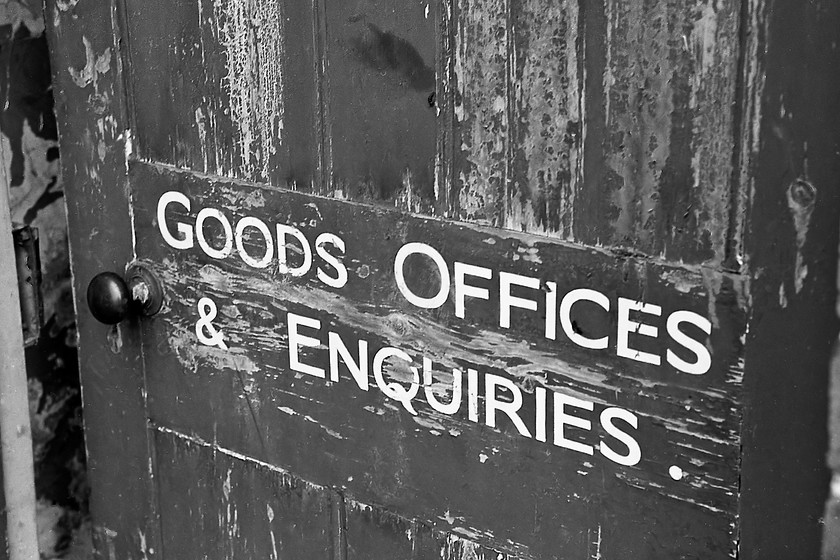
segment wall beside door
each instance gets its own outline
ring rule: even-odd
[[[85,523],[87,495],[79,381],[76,354],[75,318],[71,291],[65,215],[48,53],[41,2],[34,0],[0,0],[0,129],[0,153],[11,188],[12,218],[15,223],[31,225],[39,229],[42,266],[45,323],[39,343],[27,350],[26,356],[38,502],[38,522],[40,549],[44,558],[77,557],[86,548],[83,543],[72,544],[74,532]],[[5,546],[1,546],[0,559],[5,556]]]

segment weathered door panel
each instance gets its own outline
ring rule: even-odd
[[[205,178],[159,166],[132,164],[138,257],[156,269],[170,293],[166,310],[148,323],[147,382],[150,418],[154,426],[207,441],[296,473],[314,484],[343,488],[353,497],[431,524],[444,523],[468,536],[497,545],[508,542],[528,555],[551,557],[588,550],[591,533],[611,534],[606,549],[633,550],[652,558],[715,549],[714,543],[734,539],[739,439],[740,334],[744,319],[739,300],[740,279],[617,257],[604,251],[562,245],[528,235],[407,216],[399,212]],[[420,312],[407,303],[394,282],[394,257],[402,245],[419,240],[437,249],[451,266],[457,261],[539,279],[542,286],[562,295],[578,287],[595,286],[610,297],[657,302],[664,318],[678,309],[711,315],[716,324],[709,345],[717,349],[710,372],[691,376],[670,366],[651,366],[615,354],[616,315],[581,303],[572,316],[577,329],[591,338],[609,337],[609,350],[591,351],[572,344],[559,330],[555,341],[546,337],[546,291],[519,290],[519,297],[532,297],[539,306],[536,313],[513,310],[509,329],[499,327],[499,296],[491,295],[488,303],[467,301],[464,319],[456,317],[448,304],[433,312]],[[249,215],[273,224],[296,225],[309,240],[336,231],[345,243],[349,281],[339,290],[321,282],[316,268],[330,269],[316,257],[310,273],[297,279],[270,266],[261,274],[234,255],[220,261],[206,256],[198,246],[183,252],[161,243],[160,227],[175,231],[179,224],[194,224],[197,211],[216,207],[233,223]],[[384,396],[372,379],[364,391],[342,363],[333,382],[328,332],[335,333],[358,361],[360,340],[368,344],[367,364],[382,347],[402,348],[420,370],[425,356],[433,361],[437,400],[447,404],[453,400],[452,368],[476,370],[478,396],[471,414],[465,389],[457,392],[458,412],[445,414],[432,409],[423,390],[408,406]],[[633,469],[621,467],[598,452],[599,441],[622,448],[597,422],[603,409],[615,406],[638,412],[642,461]],[[551,402],[537,422],[537,400],[556,393],[574,395],[592,404],[591,430],[580,429],[575,437],[594,456],[555,445]],[[496,430],[487,425],[485,374],[508,378],[523,390],[522,429],[502,413]],[[195,341],[200,298],[213,299],[228,349],[199,345]],[[317,348],[301,348],[300,367],[291,368],[289,313],[320,324],[319,328],[298,327],[318,339]],[[438,273],[421,259],[408,264],[415,291],[435,293]],[[187,195],[192,210],[172,203],[159,215],[158,201],[167,190]],[[633,346],[663,355],[676,345],[638,337]],[[251,255],[263,254],[266,246],[254,229],[242,244]],[[411,384],[410,370],[388,368],[389,379]],[[671,466],[692,473],[678,482],[670,477]],[[485,284],[490,294],[499,294],[495,275]],[[208,245],[220,248],[224,239],[215,236]]]
[[[109,329],[93,323],[82,307],[80,327],[99,551],[167,558],[590,558],[728,558],[739,553],[743,421],[768,406],[747,395],[742,378],[752,291],[741,264],[751,145],[737,135],[753,128],[760,79],[745,70],[761,36],[764,2],[652,1],[444,0],[436,2],[223,0],[169,3],[123,0],[108,6],[81,1],[51,5],[52,30],[56,75],[64,110],[62,146],[65,155],[78,295],[94,273],[141,260],[163,279],[167,298],[160,315]],[[395,266],[395,257],[408,247],[427,251]]]
[[[159,430],[155,439],[162,534],[164,558],[331,558],[333,544],[331,516],[333,511],[329,489],[312,486],[266,465],[238,459],[201,442],[187,440]]]
[[[319,184],[319,97],[316,62],[317,48],[313,27],[317,23],[313,2],[243,2],[235,0],[166,2],[126,1],[126,44],[135,156],[209,173],[265,182],[309,191]]]
[[[618,247],[686,262],[721,262],[738,249],[742,214],[740,188],[733,178],[741,2],[716,3],[709,0],[646,3],[506,0],[431,2],[416,0],[395,6],[386,2],[200,2],[196,0],[171,6],[128,1],[127,20],[134,132],[140,158],[211,173],[357,200],[386,203],[411,211],[538,233],[567,240]]]
[[[56,98],[56,114],[61,135],[60,146],[65,164],[62,177],[67,203],[68,233],[79,336],[79,366],[83,392],[88,481],[94,490],[89,503],[96,520],[92,533],[100,556],[138,558],[160,548],[159,532],[160,524],[155,512],[157,493],[149,466],[153,450],[144,393],[144,370],[138,321],[130,320],[113,329],[95,322],[82,300],[91,277],[104,270],[122,271],[134,257],[132,225],[126,169],[126,140],[130,129],[124,84],[118,63],[120,31],[112,25],[117,16],[116,6],[106,2],[64,3],[50,3],[45,14]]]
[[[743,1],[682,0],[675,2],[631,2],[627,1],[583,2],[585,67],[583,80],[585,153],[576,205],[575,238],[583,242],[622,246],[675,261],[720,263],[740,251],[743,208],[739,193],[743,187],[733,174],[733,154],[739,132],[740,108],[735,97],[740,88],[739,58],[742,54],[741,18]]]

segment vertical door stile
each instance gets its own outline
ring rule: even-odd
[[[499,224],[504,203],[502,198],[506,192],[508,139],[508,52],[509,33],[508,0],[455,0],[455,41],[454,45],[455,101],[454,109],[456,120],[454,171],[458,192],[458,219],[479,224],[495,226]]]
[[[316,83],[316,92],[317,104],[315,108],[315,118],[318,172],[317,176],[318,184],[315,185],[314,191],[322,195],[327,195],[332,189],[332,179],[331,134],[329,114],[328,93],[329,88],[328,77],[326,70],[327,58],[326,54],[327,42],[327,32],[324,0],[311,0],[313,16],[313,40],[314,44],[313,73]]]
[[[438,217],[447,218],[456,214],[453,167],[454,139],[454,69],[453,65],[454,57],[453,49],[454,39],[453,16],[454,0],[430,0],[432,16],[436,18],[436,80],[435,97],[430,101],[436,112],[436,132],[437,140],[434,183],[435,197],[435,213]]]
[[[85,294],[90,279],[101,271],[123,272],[136,255],[126,157],[131,145],[128,102],[125,92],[126,61],[121,53],[125,38],[119,24],[123,15],[121,1],[84,3],[47,2],[45,14],[57,107],[69,232],[74,294]],[[81,377],[83,388],[89,480],[93,490],[89,507],[95,520],[92,537],[98,553],[112,557],[162,554],[151,460],[140,324],[135,319],[110,328],[95,321],[85,305],[77,303]]]

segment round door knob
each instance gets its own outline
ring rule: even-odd
[[[103,323],[111,325],[119,323],[128,315],[129,307],[129,291],[126,282],[117,274],[113,272],[103,272],[96,275],[88,285],[87,294],[87,300],[88,306],[94,318]]]
[[[142,316],[150,316],[155,314],[161,309],[163,301],[163,293],[159,282],[153,273],[147,268],[140,264],[132,264],[126,272],[127,281],[114,272],[103,272],[96,275],[88,285],[87,294],[87,303],[92,315],[100,322],[111,325],[119,323],[130,314],[134,314]]]

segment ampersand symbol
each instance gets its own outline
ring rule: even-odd
[[[211,322],[217,317],[217,308],[215,302],[209,298],[204,297],[199,300],[197,305],[200,317],[195,326],[195,332],[200,342],[209,346],[216,346],[222,349],[226,350],[227,346],[223,340],[223,333],[215,328]]]

